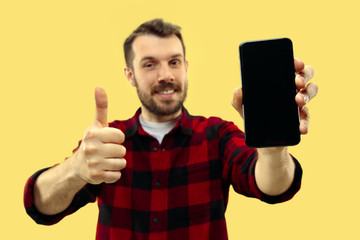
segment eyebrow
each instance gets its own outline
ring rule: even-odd
[[[157,58],[150,56],[146,56],[144,57],[139,61],[141,62],[149,60],[153,60]],[[177,54],[175,54],[169,57],[172,58],[183,57],[183,54],[179,53]]]

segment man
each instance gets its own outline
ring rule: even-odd
[[[230,184],[238,193],[251,197],[255,197],[270,204],[289,200],[299,190],[302,172],[300,165],[287,151],[286,147],[259,149],[252,149],[246,146],[243,133],[232,123],[215,117],[208,118],[191,116],[183,106],[187,91],[187,75],[188,63],[185,57],[185,49],[179,27],[158,19],[154,19],[139,26],[124,42],[124,51],[127,65],[124,70],[126,77],[132,86],[136,87],[142,106],[130,120],[107,123],[107,97],[103,88],[95,88],[96,114],[94,123],[88,127],[81,142],[71,157],[55,167],[41,170],[33,175],[26,184],[24,201],[27,212],[38,224],[53,224],[90,202],[98,201],[99,215],[96,239],[228,239],[224,214],[226,209]],[[304,134],[308,132],[309,115],[305,104],[317,94],[316,84],[305,84],[313,75],[313,69],[295,58],[295,64],[297,73],[296,84],[300,91],[296,98],[297,103],[301,109],[300,131]],[[241,88],[234,91],[233,106],[241,115],[242,95]]]

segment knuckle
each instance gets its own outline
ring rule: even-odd
[[[104,182],[107,183],[113,183],[117,181],[121,178],[121,172],[119,171],[110,171],[106,172],[106,173],[104,177]]]
[[[93,160],[88,160],[87,163],[89,169],[95,169],[99,166],[100,162],[96,160],[92,159]]]
[[[103,176],[104,174],[98,171],[90,171],[89,176],[91,180],[92,178],[92,181],[97,182],[102,181],[102,180],[104,176]]]
[[[87,129],[84,134],[84,139],[90,139],[94,137],[95,135],[95,131],[92,129]]]
[[[86,155],[90,155],[95,153],[99,150],[98,149],[96,146],[89,144],[85,144],[84,147],[84,152]]]

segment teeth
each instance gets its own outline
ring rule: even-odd
[[[169,90],[165,91],[159,91],[160,94],[170,94],[174,92],[174,90]]]

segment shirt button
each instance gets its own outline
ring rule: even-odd
[[[155,147],[151,150],[154,152],[156,152],[158,150],[157,147]]]
[[[159,188],[161,184],[159,183],[161,182],[157,181],[156,180],[155,185],[158,189]]]
[[[159,219],[158,218],[154,218],[153,221],[156,225],[157,224],[159,223]]]

